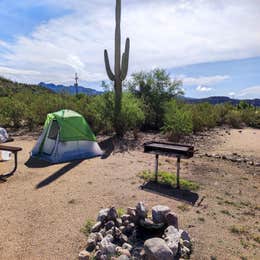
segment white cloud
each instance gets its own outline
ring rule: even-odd
[[[197,85],[213,85],[220,82],[224,81],[230,78],[230,76],[226,75],[222,75],[208,76],[192,77],[188,77],[184,75],[180,75],[176,78],[178,78],[182,80],[184,85],[190,86]]]
[[[202,92],[208,92],[212,90],[212,88],[202,85],[199,85],[196,89],[197,91]]]
[[[241,90],[237,96],[240,98],[260,98],[260,85],[258,86],[254,86],[246,88]]]
[[[29,70],[15,69],[0,66],[0,72],[1,74],[16,75],[39,75],[41,74],[37,71],[33,70]]]
[[[236,94],[234,93],[236,92],[230,92],[228,95],[233,98],[233,96],[234,98]]]
[[[123,2],[122,25],[122,45],[127,35],[131,38],[130,72],[157,67],[169,68],[198,63],[251,57],[260,55],[260,30],[259,23],[260,17],[259,6],[260,0],[242,1],[229,0],[225,1],[187,0],[138,0],[127,0]],[[40,74],[25,75],[27,80],[36,83],[43,80],[63,83],[69,81],[77,70],[81,80],[94,81],[107,79],[104,66],[103,51],[107,47],[113,65],[114,47],[114,1],[100,0],[62,0],[58,1],[44,0],[44,4],[48,4],[54,8],[64,8],[71,9],[71,13],[63,17],[51,20],[39,26],[28,36],[20,37],[12,44],[1,41],[0,44],[9,50],[0,54],[0,63],[5,67],[28,71],[37,69]],[[229,77],[225,76],[190,78],[185,79],[187,84],[208,85],[214,84]],[[18,81],[22,78],[17,73],[13,78]]]

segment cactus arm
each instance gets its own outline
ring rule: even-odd
[[[106,49],[104,52],[105,65],[107,73],[108,76],[111,81],[114,81],[115,80],[115,76],[112,71],[110,65],[108,55],[108,53]]]
[[[115,69],[114,67],[115,77],[116,81],[120,80],[120,69],[121,63],[120,65],[121,57],[121,30],[120,26],[121,20],[121,0],[117,0],[116,3],[116,19],[115,40]]]
[[[125,46],[125,50],[122,57],[122,63],[121,76],[121,80],[125,80],[126,76],[127,76],[129,61],[129,54],[130,46],[130,42],[129,38],[127,38]]]

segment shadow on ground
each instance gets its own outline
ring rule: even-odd
[[[135,139],[123,138],[123,139],[116,136],[112,136],[100,142],[99,143],[100,148],[102,149],[104,153],[101,159],[106,159],[113,153],[121,153],[128,152],[131,150],[137,149],[135,148],[139,146],[140,146],[140,141],[139,141]]]
[[[35,188],[38,189],[42,188],[50,184],[72,169],[80,164],[83,160],[78,160],[80,161],[74,161],[69,163],[57,171],[55,172],[51,175],[39,183],[37,184]]]
[[[109,137],[111,138],[108,138],[100,142],[99,141],[99,145],[101,149],[104,153],[101,158],[102,159],[107,159],[111,154],[114,150],[115,148],[114,141],[114,137]]]
[[[199,196],[197,193],[187,190],[178,189],[174,188],[171,186],[170,185],[160,184],[153,181],[151,181],[142,185],[140,188],[148,192],[149,192],[164,196],[168,198],[175,199],[181,201],[186,202],[192,205],[196,205],[195,204],[199,198]]]
[[[30,157],[25,163],[24,165],[28,167],[29,168],[43,168],[48,167],[54,164],[51,163],[43,160],[41,160],[36,158]]]

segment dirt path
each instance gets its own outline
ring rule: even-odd
[[[138,201],[143,200],[149,207],[158,204],[166,204],[179,214],[180,220],[180,226],[188,230],[194,239],[194,250],[193,259],[209,259],[213,257],[220,259],[240,259],[244,257],[251,259],[259,259],[260,255],[259,249],[259,217],[260,203],[259,198],[260,178],[257,173],[258,169],[253,167],[210,158],[203,158],[195,157],[182,163],[182,176],[200,183],[199,197],[204,199],[200,206],[191,206],[186,203],[167,197],[141,190],[139,186],[142,182],[136,175],[141,171],[153,168],[153,156],[147,155],[137,150],[124,153],[116,153],[104,160],[98,158],[77,163],[64,164],[40,168],[28,168],[24,164],[35,141],[33,137],[23,136],[15,138],[13,145],[20,146],[24,149],[19,158],[19,167],[17,173],[6,182],[0,184],[0,259],[76,259],[79,251],[84,247],[85,238],[80,229],[86,219],[94,219],[100,208],[114,205],[122,208],[135,205]],[[260,158],[260,152],[258,144],[260,139],[260,130],[245,129],[241,134],[236,130],[232,130],[230,135],[221,130],[218,137],[211,137],[219,140],[217,146],[205,145],[202,149],[216,151],[231,152],[235,149]],[[166,170],[175,171],[175,159],[161,158],[160,167]],[[7,170],[8,163],[0,163],[1,172]]]

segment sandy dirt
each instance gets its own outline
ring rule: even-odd
[[[244,129],[240,132],[236,130],[227,131],[219,130],[201,137],[197,148],[199,153],[193,158],[182,162],[181,177],[198,182],[201,188],[197,191],[199,198],[194,206],[174,198],[142,190],[139,187],[142,182],[137,175],[141,171],[154,168],[154,159],[152,155],[144,154],[141,147],[127,152],[115,153],[104,159],[100,158],[45,167],[32,168],[24,165],[36,140],[34,135],[17,136],[12,144],[23,148],[19,155],[19,167],[15,175],[11,177],[5,182],[0,182],[0,259],[77,259],[78,252],[86,245],[86,239],[80,230],[86,219],[95,219],[100,208],[112,206],[123,208],[130,206],[135,206],[137,202],[142,200],[150,207],[157,204],[165,204],[171,207],[179,216],[180,227],[189,231],[194,241],[194,251],[191,259],[260,259],[259,243],[260,229],[260,199],[259,195],[260,181],[259,167],[249,166],[222,160],[203,157],[198,155],[210,151],[214,152],[231,153],[236,152],[260,159],[260,130],[250,129]],[[160,157],[160,168],[166,170],[175,172],[175,158]],[[0,173],[6,172],[12,163],[0,162]]]

